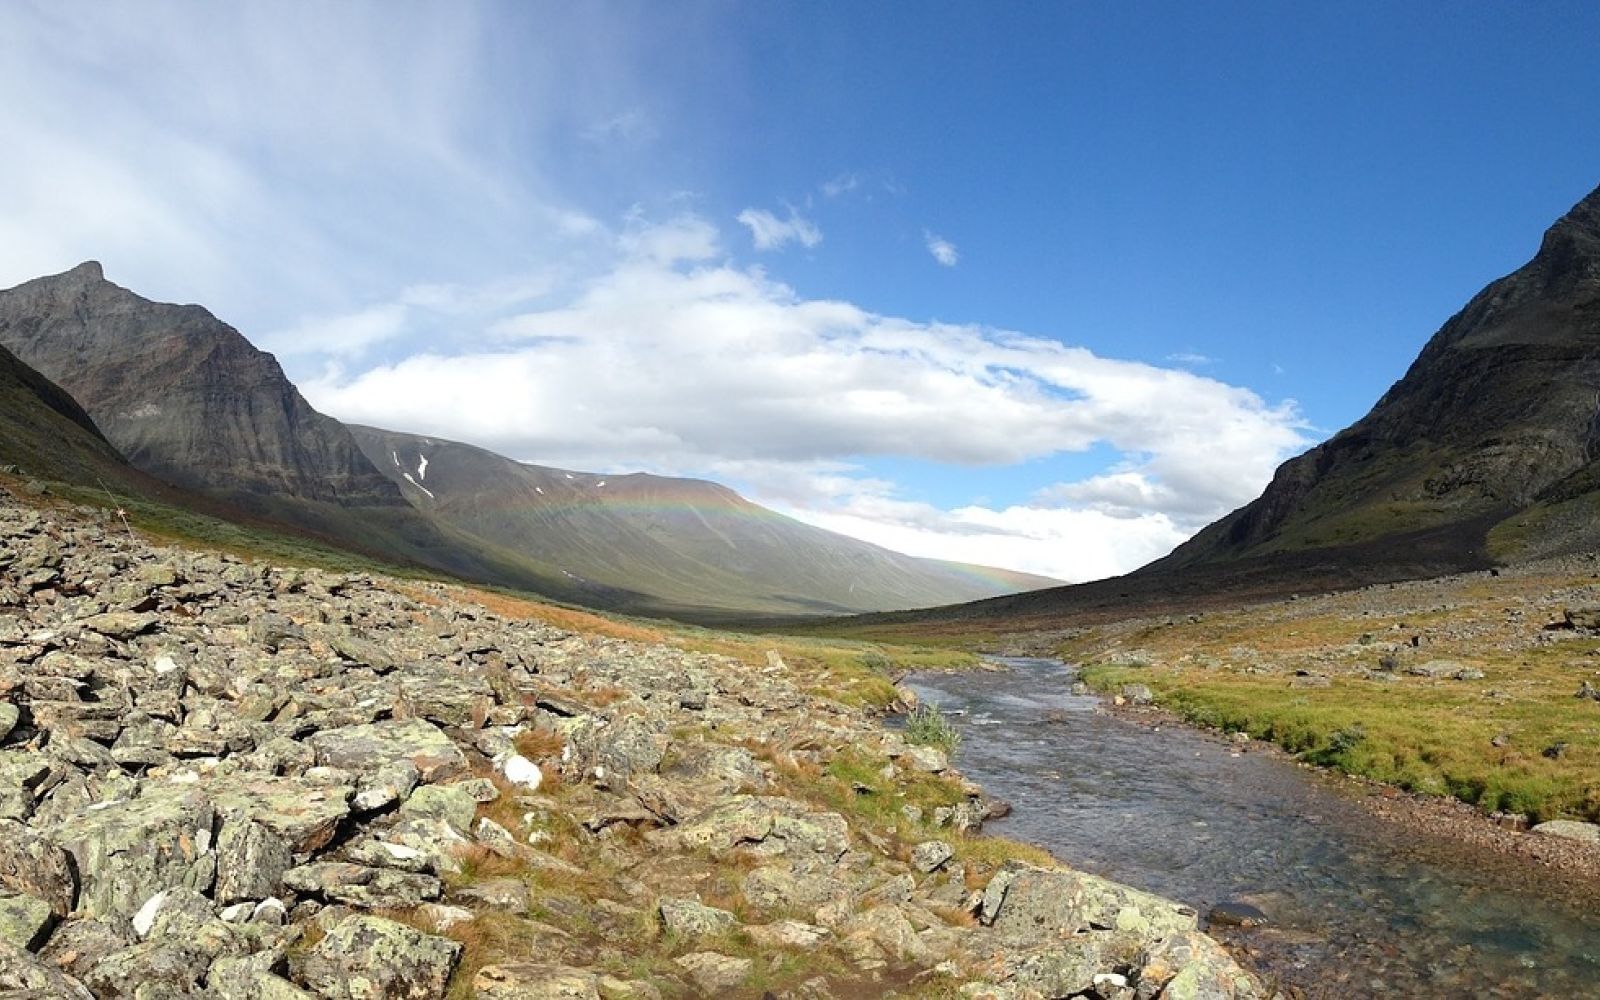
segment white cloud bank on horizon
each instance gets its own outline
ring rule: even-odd
[[[1107,358],[1050,339],[977,326],[919,322],[875,314],[843,301],[803,298],[759,268],[740,268],[723,259],[715,227],[692,215],[619,235],[617,261],[547,308],[518,312],[455,349],[425,351],[390,362],[352,369],[336,347],[388,315],[381,306],[347,317],[348,337],[327,333],[329,366],[301,386],[314,405],[342,419],[462,440],[524,460],[605,471],[633,469],[740,479],[757,499],[819,525],[915,554],[1003,565],[1077,581],[1113,574],[1158,557],[1207,522],[1254,497],[1283,457],[1307,443],[1295,404],[1269,405],[1253,392],[1187,371]],[[898,498],[894,485],[867,476],[861,464],[882,457],[905,457],[978,470],[1088,450],[1106,444],[1124,457],[1108,472],[1047,487],[1026,504],[946,510]]]

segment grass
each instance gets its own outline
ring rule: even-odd
[[[1573,696],[1582,681],[1600,676],[1600,639],[1546,631],[1571,594],[1592,588],[1593,580],[1555,574],[1470,577],[1206,615],[1198,622],[1132,622],[1092,629],[1062,647],[1063,657],[1085,663],[1084,679],[1106,692],[1133,681],[1150,685],[1159,704],[1196,724],[1272,742],[1309,762],[1423,794],[1453,796],[1489,812],[1523,813],[1537,822],[1561,816],[1600,821],[1600,704]],[[1477,681],[1412,676],[1405,669],[1439,658],[1485,673]],[[1149,651],[1152,665],[1134,669],[1115,662],[1115,651],[1134,647]],[[1294,686],[1296,670],[1319,674],[1329,679],[1328,687]],[[1369,676],[1383,661],[1399,667],[1393,679]],[[1545,753],[1557,744],[1567,745],[1563,754]]]

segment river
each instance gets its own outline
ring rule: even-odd
[[[1244,901],[1264,910],[1273,921],[1262,929],[1214,928],[1214,932],[1264,973],[1315,998],[1401,997],[1600,998],[1600,911],[1588,890],[1541,866],[1409,832],[1397,823],[1376,818],[1352,800],[1348,783],[1313,773],[1274,753],[1246,752],[1225,740],[1174,725],[1153,730],[1107,712],[1097,698],[1071,695],[1072,669],[1056,660],[1007,659],[1005,670],[912,676],[907,683],[923,698],[951,714],[964,739],[956,760],[962,772],[1016,807],[1012,816],[986,825],[988,832],[1041,845],[1070,865],[1190,904],[1204,915],[1218,901]]]

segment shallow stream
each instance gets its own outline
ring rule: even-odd
[[[1058,661],[1010,659],[1004,671],[912,676],[907,682],[924,699],[951,713],[964,738],[957,762],[964,773],[1016,807],[1011,817],[987,825],[988,832],[1042,845],[1073,866],[1185,902],[1204,914],[1219,901],[1244,901],[1264,911],[1273,921],[1262,929],[1215,928],[1217,936],[1243,950],[1257,968],[1310,997],[1431,997],[1562,998],[1600,997],[1600,906],[1588,891],[1535,864],[1409,832],[1402,825],[1374,817],[1350,798],[1355,793],[1276,754],[1241,749],[1216,737],[1172,725],[1155,730],[1106,712],[1099,698],[1071,695],[1072,670]]]

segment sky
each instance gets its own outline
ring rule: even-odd
[[[1483,285],[1526,261],[1547,226],[1599,183],[1600,4],[964,3],[149,2],[116,4],[13,0],[0,6],[0,287],[100,259],[109,279],[156,300],[201,303],[277,357],[314,406],[341,419],[469,442],[524,461],[601,472],[645,471],[716,479],[785,514],[910,553],[998,565],[1077,582],[1135,569],[1261,492],[1277,464],[1359,418],[1403,371],[1429,336]]]

